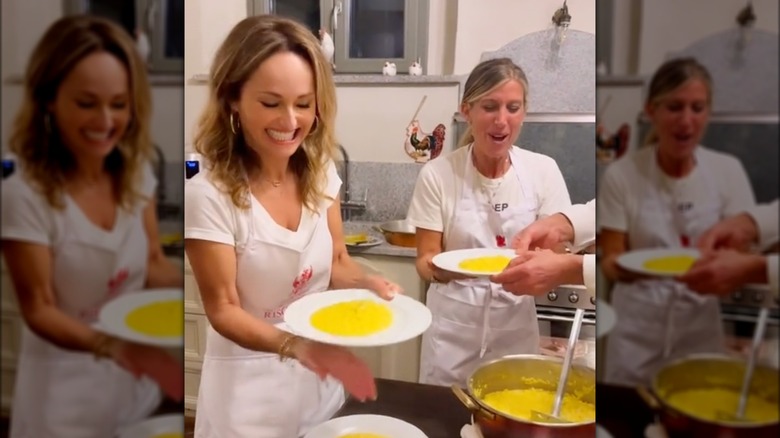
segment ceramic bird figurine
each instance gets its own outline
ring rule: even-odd
[[[418,120],[413,120],[407,128],[406,136],[406,140],[404,145],[406,153],[418,163],[422,163],[436,158],[441,154],[444,145],[446,129],[443,124],[438,124],[430,134],[423,132],[421,128]]]
[[[329,33],[323,29],[319,30],[320,43],[322,51],[326,59],[330,64],[333,70],[337,69],[333,61],[335,50],[335,45],[333,40]]]
[[[149,40],[146,34],[139,28],[135,32],[136,47],[141,57],[144,61],[148,63],[149,56],[151,51],[151,48]]]
[[[397,72],[396,69],[396,64],[391,62],[385,62],[382,70],[382,74],[388,76],[395,76]]]
[[[409,75],[414,76],[421,76],[422,74],[422,68],[420,63],[418,58],[418,60],[412,63],[409,68]]]

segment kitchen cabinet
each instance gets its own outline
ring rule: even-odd
[[[0,397],[0,414],[4,416],[9,415],[13,395],[20,343],[20,337],[23,319],[19,311],[15,293],[11,279],[4,261],[0,259],[0,278],[1,284],[0,318],[2,325],[0,331],[2,338],[1,343],[2,349],[0,357],[0,370],[1,374],[0,387],[2,391]],[[178,257],[169,257],[169,260],[178,266],[182,266],[182,259]]]
[[[185,347],[184,351],[185,381],[185,408],[190,416],[195,411],[203,357],[205,350],[205,337],[208,324],[194,277],[190,267],[185,257]],[[418,337],[396,345],[381,347],[353,348],[356,355],[365,360],[376,377],[417,383],[418,378],[420,347],[421,338]],[[425,284],[420,280],[415,268],[413,257],[403,257],[376,255],[353,255],[353,259],[370,272],[380,273],[390,280],[400,285],[408,296],[424,303]]]

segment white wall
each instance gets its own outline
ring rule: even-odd
[[[683,2],[676,0],[655,0],[643,2],[639,54],[639,74],[651,74],[665,58],[668,51],[677,51],[688,46],[693,42],[737,26],[735,19],[738,13],[745,5],[747,1],[723,0],[687,0]],[[778,0],[753,0],[753,9],[757,16],[754,27],[776,33],[778,32]]]
[[[2,78],[2,149],[6,152],[10,127],[20,104],[23,90],[20,83],[6,83],[10,77],[21,78],[33,48],[50,24],[62,15],[62,0],[2,0],[2,69],[0,74]],[[154,86],[152,90],[153,110],[152,134],[154,142],[161,146],[168,162],[182,161],[181,151],[184,139],[181,127],[183,119],[182,110],[184,103],[184,93],[180,85],[173,86]]]
[[[668,53],[678,51],[705,37],[722,32],[736,26],[735,17],[747,2],[730,0],[687,0],[683,2],[672,0],[657,0],[640,2],[639,23],[631,23],[631,4],[637,1],[616,1],[613,28],[613,74],[637,74],[647,79],[663,61]],[[644,91],[643,85],[623,86],[608,86],[600,85],[597,89],[598,108],[602,107],[607,96],[612,96],[611,102],[600,120],[609,131],[615,131],[621,123],[628,122],[632,127],[631,147],[635,147],[642,140],[636,137],[636,118],[642,110]],[[753,0],[753,7],[757,17],[754,27],[778,33],[778,0]],[[632,72],[629,60],[632,55],[636,57],[638,70]],[[630,43],[635,37],[639,47],[632,47]]]
[[[552,17],[556,10],[563,5],[563,0],[457,0],[457,31],[455,37],[454,74],[466,74],[479,62],[480,56],[483,52],[495,50],[509,42],[530,33],[552,28]],[[567,5],[572,18],[570,28],[595,34],[596,25],[595,12],[595,0],[568,0]]]

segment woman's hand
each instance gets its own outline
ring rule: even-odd
[[[176,401],[183,400],[184,382],[182,363],[160,348],[138,344],[117,339],[113,339],[108,349],[109,357],[115,361],[118,365],[137,377],[145,375],[155,381],[166,395]]]
[[[402,287],[378,275],[366,275],[363,281],[365,288],[373,291],[382,298],[386,300],[392,300],[396,294],[403,293]]]
[[[290,350],[291,355],[307,368],[314,372],[322,379],[329,375],[340,381],[347,392],[360,401],[375,400],[377,396],[376,386],[373,375],[366,364],[346,348],[317,342],[301,338],[297,338]]]

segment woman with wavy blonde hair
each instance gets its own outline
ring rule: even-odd
[[[2,246],[24,321],[10,432],[11,437],[103,437],[116,435],[119,429],[150,414],[160,402],[159,387],[143,374],[153,378],[174,398],[182,398],[181,364],[163,350],[121,340],[101,332],[96,324],[98,312],[106,302],[122,294],[158,287],[183,287],[183,273],[166,259],[159,242],[154,197],[156,183],[147,159],[152,145],[149,136],[151,105],[147,77],[131,38],[118,26],[106,20],[87,16],[71,16],[56,21],[46,32],[31,55],[25,77],[23,103],[14,125],[9,147],[18,157],[21,171],[4,180],[2,188]],[[111,360],[94,361],[92,355]]]
[[[365,275],[349,257],[344,242],[338,196],[341,183],[334,164],[336,145],[333,131],[336,108],[335,85],[316,38],[303,25],[270,15],[245,18],[234,27],[216,54],[210,76],[210,97],[195,137],[195,149],[206,158],[206,169],[185,185],[185,247],[209,322],[196,416],[195,435],[202,438],[229,436],[256,437],[295,437],[304,435],[311,427],[331,417],[345,401],[342,387],[360,400],[375,397],[375,387],[369,368],[347,349],[313,341],[289,334],[282,320],[288,305],[305,295],[331,289],[366,288],[388,299],[400,288],[379,276]]]

